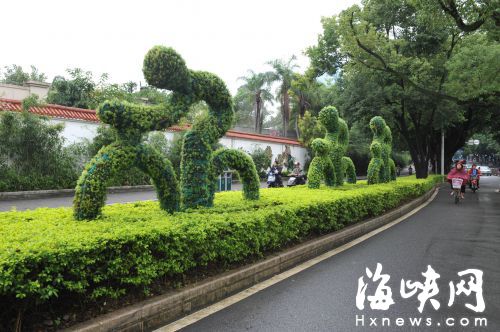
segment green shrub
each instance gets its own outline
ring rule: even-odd
[[[267,169],[271,166],[272,160],[272,153],[270,154],[265,150],[259,147],[258,147],[254,149],[250,155],[255,165],[255,167],[261,179],[262,178],[266,178],[267,174]]]
[[[322,234],[382,213],[424,193],[442,178],[435,176],[426,179],[404,178],[397,182],[368,186],[365,181],[336,188],[322,187],[313,191],[304,186],[262,190],[260,201],[243,200],[239,192],[224,192],[216,195],[214,207],[169,214],[158,208],[158,203],[150,201],[105,206],[102,219],[79,223],[74,219],[70,208],[41,208],[33,211],[0,213],[0,310],[6,314],[1,317],[15,317],[15,311],[24,307],[25,317],[47,303],[57,305],[58,301],[76,303],[109,298],[118,298],[135,289],[147,291],[152,282],[161,278],[172,278],[208,264],[219,266],[244,261],[301,240],[313,234]]]
[[[64,146],[64,140],[61,134],[64,127],[59,124],[55,125],[50,123],[47,118],[35,115],[26,111],[20,112],[13,112],[1,111],[0,116],[0,191],[11,191],[68,188],[73,187],[76,182],[78,170],[70,149]],[[24,105],[30,100],[25,100]]]
[[[332,106],[327,106],[322,109],[319,114],[319,121],[326,130],[325,138],[326,142],[315,140],[310,144],[315,155],[309,167],[308,178],[310,188],[318,188],[321,180],[323,179],[329,184],[340,186],[344,184],[344,179],[347,178],[347,183],[356,183],[356,170],[353,162],[349,157],[345,156],[349,143],[349,131],[346,122],[340,118],[336,108]],[[320,141],[324,146],[328,145],[328,153],[331,164],[325,161],[322,155],[318,155],[316,150],[319,146]]]
[[[373,142],[371,146],[372,159],[368,167],[367,175],[369,184],[380,183],[384,183],[396,180],[396,169],[394,161],[391,159],[392,151],[392,134],[390,129],[383,118],[379,116],[375,116],[370,121],[369,126],[373,133]],[[376,156],[374,153],[375,150]]]

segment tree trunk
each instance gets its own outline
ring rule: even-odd
[[[262,131],[262,127],[261,122],[262,124],[261,117],[261,106],[262,108],[261,90],[258,90],[255,95],[256,112],[255,121],[255,132],[260,134]]]
[[[282,103],[283,121],[283,136],[286,137],[287,135],[289,125],[290,105],[289,97],[287,88],[282,91],[283,105]]]

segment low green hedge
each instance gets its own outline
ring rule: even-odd
[[[142,289],[146,292],[154,280],[177,276],[195,268],[212,264],[223,266],[255,257],[315,234],[321,234],[337,230],[349,224],[380,214],[424,193],[442,179],[435,175],[425,180],[406,178],[391,183],[367,186],[365,181],[336,188],[309,189],[305,186],[262,190],[260,201],[244,201],[239,192],[225,192],[217,194],[214,207],[195,210],[169,215],[160,209],[157,202],[151,201],[105,206],[102,219],[86,222],[78,222],[73,219],[71,208],[41,208],[33,211],[0,213],[0,301],[2,307],[32,309],[49,300],[74,298],[87,299],[118,298],[132,290]]]

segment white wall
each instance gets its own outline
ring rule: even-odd
[[[66,140],[65,144],[69,144],[81,141],[85,139],[92,140],[96,134],[99,123],[93,123],[82,121],[62,119],[51,119],[51,123],[63,123],[65,127],[62,133]],[[273,155],[273,160],[280,154],[284,152],[285,148],[285,144],[270,142],[257,141],[246,139],[224,137],[219,141],[222,145],[228,148],[240,149],[240,148],[249,153],[253,152],[257,148],[259,147],[264,150],[269,146],[271,147]],[[290,145],[291,155],[304,166],[307,155],[306,149],[300,146]],[[165,135],[170,142],[173,138],[175,133],[167,131]]]
[[[82,121],[75,120],[59,119],[51,118],[50,122],[56,124],[64,123],[64,129],[62,134],[65,139],[65,144],[68,145],[73,143],[82,141],[86,139],[92,140],[97,134],[98,123],[94,123]]]

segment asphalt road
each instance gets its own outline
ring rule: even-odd
[[[15,208],[15,209],[19,211],[41,207],[71,207],[73,203],[73,196],[64,196],[62,197],[54,197],[30,199],[0,200],[0,211],[9,211]],[[148,200],[157,200],[156,193],[154,190],[148,190],[146,191],[129,192],[119,193],[111,193],[107,195],[106,204],[123,203]],[[232,189],[235,190],[241,190],[242,188],[241,184],[235,182]],[[261,187],[267,187],[267,183],[261,183]]]
[[[26,199],[0,200],[0,211],[9,211],[13,209],[20,211],[42,207],[71,207],[73,203],[73,195],[69,196],[41,198]],[[120,193],[112,193],[107,195],[106,204],[123,203],[148,200],[157,200],[155,190],[149,190],[147,191],[128,192]],[[233,183],[232,190],[237,191],[242,190],[242,186],[241,183]],[[267,182],[261,182],[261,188],[267,188]],[[366,179],[366,177],[358,177],[358,179]]]
[[[500,331],[500,193],[496,192],[500,186],[500,177],[482,177],[481,188],[475,195],[467,191],[465,199],[458,206],[453,203],[449,187],[443,186],[433,202],[406,220],[351,248],[321,262],[316,265],[184,328],[183,331],[394,331]],[[391,287],[393,303],[388,310],[373,310],[366,299],[364,311],[356,308],[356,296],[360,276],[367,284],[366,297],[374,294],[380,280],[375,282],[366,276],[366,267],[374,272],[378,262],[382,265],[381,273],[391,276],[386,285]],[[401,279],[424,282],[426,278],[421,274],[427,270],[429,264],[440,276],[436,281],[439,291],[432,299],[438,300],[440,307],[436,311],[428,299],[424,304],[422,315],[418,310],[420,303],[417,297],[421,291],[408,298],[403,298],[400,291]],[[462,279],[469,280],[470,274],[460,277],[457,273],[468,269],[478,269],[484,272],[482,289],[485,306],[484,312],[477,313],[465,307],[466,303],[476,306],[476,293],[456,295],[453,304],[449,307],[450,289],[449,282],[456,284]],[[412,327],[409,318],[423,318],[420,327]],[[487,318],[487,327],[480,327],[476,318]],[[397,327],[396,318],[402,318],[405,325]],[[376,326],[371,325],[371,318],[375,318]],[[430,319],[431,325],[426,327],[426,319]],[[390,318],[385,320],[382,327],[382,318]]]

